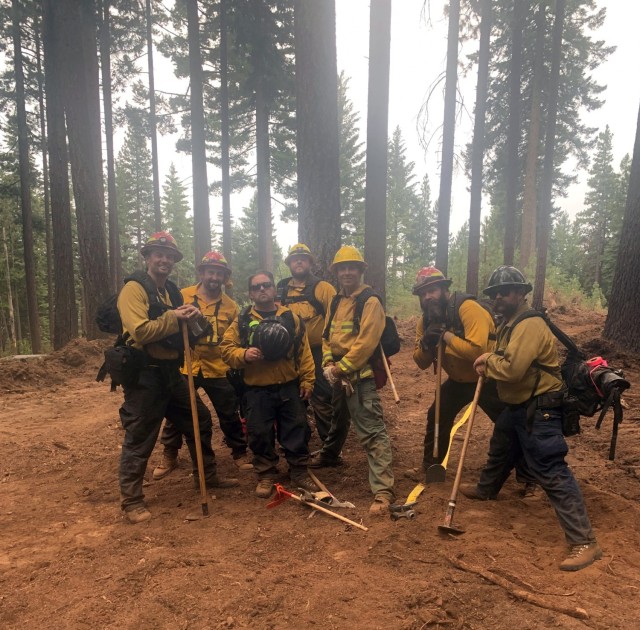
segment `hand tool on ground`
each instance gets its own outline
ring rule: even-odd
[[[438,526],[438,530],[442,533],[459,535],[465,532],[462,529],[455,527],[452,523],[456,505],[458,491],[460,484],[464,462],[479,399],[483,383],[482,375],[478,380],[473,400],[471,406],[470,416],[468,421],[467,428],[463,444],[460,454],[457,471],[445,518],[443,524]]]
[[[426,486],[422,483],[418,483],[409,494],[404,504],[392,504],[390,507],[390,515],[392,520],[398,520],[398,518],[406,518],[413,519],[415,516],[415,512],[413,508],[417,502],[417,500],[424,490]],[[412,514],[409,516],[405,515],[408,511]],[[399,514],[404,514],[403,516],[396,516]]]
[[[439,455],[439,433],[440,417],[441,397],[442,363],[444,352],[444,342],[441,335],[438,345],[437,354],[436,381],[435,398],[434,440],[433,451],[433,460],[437,460]],[[440,464],[434,462],[426,471],[426,483],[441,483],[445,481],[446,472],[444,467]]]
[[[379,348],[382,360],[387,377],[391,387],[395,403],[398,404],[400,403],[400,399],[392,376],[390,370],[389,364],[386,356],[381,344],[380,343]]]
[[[275,488],[276,492],[273,499],[267,504],[266,508],[274,508],[290,498],[308,506],[315,510],[320,511],[326,514],[364,531],[368,531],[367,527],[349,519],[326,508],[312,500],[303,498],[305,497],[288,491],[282,486],[276,483]]]
[[[329,490],[318,478],[313,471],[309,469],[308,472],[309,476],[312,480],[329,499],[328,501],[318,496],[321,493],[315,493],[316,497],[317,498],[333,507],[342,508],[355,508],[355,505],[353,503],[346,501],[341,501],[334,496]]]
[[[192,417],[196,452],[199,483],[201,498],[202,516],[192,513],[187,515],[186,520],[198,520],[209,516],[209,510],[205,477],[200,433],[197,409],[196,397],[191,358],[191,350],[189,344],[188,329],[186,321],[181,321],[185,360],[186,364]]]

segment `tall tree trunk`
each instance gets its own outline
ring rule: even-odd
[[[104,194],[101,149],[101,135],[97,49],[97,33],[93,0],[57,0],[54,11],[61,13],[63,28],[61,36],[63,52],[62,60],[65,71],[63,79],[64,99],[77,222],[81,269],[85,299],[86,333],[90,340],[100,335],[95,319],[97,308],[109,294],[109,277],[105,230]]]
[[[123,275],[120,242],[115,171],[113,132],[113,118],[110,47],[111,43],[110,22],[110,14],[111,0],[98,0],[98,10],[100,45],[100,56],[106,149],[107,163],[108,220],[109,232],[109,265],[112,290],[116,293],[122,285]]]
[[[369,68],[368,91],[365,216],[365,259],[368,263],[367,282],[377,289],[384,301],[386,297],[386,207],[389,79],[390,63],[390,42],[391,0],[371,0],[370,11]]]
[[[202,65],[199,35],[199,21],[197,0],[187,0],[190,84],[191,126],[191,144],[193,197],[195,260],[197,265],[205,254],[211,249],[211,228],[209,206],[209,198],[206,157],[205,126],[203,103],[203,90]]]
[[[536,33],[535,56],[533,75],[530,118],[525,171],[520,246],[520,266],[523,270],[528,266],[534,254],[536,245],[537,211],[537,183],[536,179],[541,127],[541,105],[542,75],[544,71],[543,61],[545,28],[546,22],[545,15],[546,3],[540,3],[536,16]]]
[[[43,42],[45,77],[47,136],[51,201],[52,243],[54,266],[54,279],[55,293],[50,298],[54,305],[53,349],[59,349],[78,336],[78,317],[75,293],[74,258],[68,172],[68,157],[62,92],[63,88],[62,69],[61,39],[64,35],[62,21],[60,12],[55,10],[56,0],[43,0]]]
[[[273,271],[274,264],[273,259],[273,236],[271,206],[270,172],[269,121],[269,108],[266,102],[263,88],[259,80],[255,93],[256,107],[256,145],[257,179],[258,234],[258,257],[260,268],[269,271]]]
[[[231,214],[230,155],[229,107],[228,74],[228,43],[227,0],[220,0],[219,7],[220,35],[220,113],[221,135],[221,172],[222,214],[222,228],[223,254],[230,265],[232,261],[232,243]]]
[[[160,197],[159,169],[158,164],[157,127],[153,54],[153,28],[151,6],[151,0],[146,0],[145,10],[146,18],[146,27],[147,49],[148,68],[149,110],[149,123],[151,143],[152,157],[153,191],[154,215],[154,228],[157,232],[162,229],[162,221]]]
[[[327,274],[333,257],[340,244],[340,191],[337,74],[335,21],[335,0],[296,0],[294,17],[295,31],[297,155],[298,219],[299,240],[310,247],[323,274]]]
[[[11,281],[11,271],[9,255],[7,244],[6,230],[3,225],[2,229],[5,264],[6,271],[5,271],[7,286],[8,323],[8,333],[12,351],[14,354],[17,353],[17,341],[16,326],[13,302],[13,295]]]
[[[640,312],[640,274],[638,270],[638,262],[640,258],[640,111],[639,109],[627,199],[617,259],[608,308],[608,313],[603,334],[607,338],[614,341],[626,349],[636,353],[640,352],[640,328],[637,324],[638,316]]]
[[[513,8],[511,54],[509,84],[509,116],[507,138],[505,174],[506,172],[506,195],[504,224],[505,228],[504,237],[504,263],[510,265],[514,264],[519,181],[519,163],[521,80],[523,49],[523,31],[525,18],[530,0],[513,0]]]
[[[540,309],[543,303],[549,236],[551,224],[552,190],[554,171],[554,159],[560,73],[560,68],[562,57],[562,43],[566,0],[557,0],[556,5],[552,37],[552,61],[549,85],[549,95],[543,166],[539,229],[535,281],[533,297],[533,306]]]
[[[460,0],[451,0],[449,4],[449,14],[447,56],[443,126],[443,137],[440,184],[437,225],[436,265],[446,276],[448,264],[449,232],[454,150],[458,50]]]
[[[473,141],[472,145],[469,236],[466,289],[468,293],[476,295],[478,293],[480,254],[481,210],[483,178],[483,167],[485,136],[485,124],[488,81],[488,71],[490,51],[490,38],[492,22],[491,0],[482,0],[480,7],[481,16],[479,49],[478,58],[478,70]]]
[[[53,298],[54,294],[53,273],[53,259],[51,225],[51,215],[49,181],[47,149],[47,141],[44,96],[44,83],[42,69],[42,56],[39,21],[37,17],[34,26],[34,33],[36,53],[38,95],[38,112],[40,127],[40,145],[42,164],[45,231],[45,243],[47,268],[47,302],[49,325],[49,342],[53,343],[54,307]]]
[[[26,112],[20,23],[22,16],[18,0],[12,0],[12,24],[14,55],[14,64],[17,120],[22,224],[24,264],[30,337],[32,352],[36,354],[41,353],[42,348],[38,307],[34,248],[30,181],[31,179],[29,153],[28,130]]]

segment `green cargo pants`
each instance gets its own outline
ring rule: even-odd
[[[334,410],[331,426],[329,433],[320,452],[320,456],[327,461],[337,461],[348,435],[350,420],[353,424],[357,437],[367,454],[369,469],[369,484],[374,495],[386,495],[392,503],[395,498],[394,489],[394,477],[392,469],[392,455],[390,441],[386,430],[380,398],[376,390],[373,378],[361,380],[355,387],[355,392],[348,397],[344,388],[338,384],[334,389],[332,402]]]

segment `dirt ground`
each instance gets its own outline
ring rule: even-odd
[[[590,515],[605,557],[577,575],[556,570],[566,551],[562,533],[546,498],[520,499],[516,482],[509,480],[498,501],[477,504],[460,496],[454,520],[467,531],[458,538],[439,536],[437,527],[443,520],[462,441],[456,440],[445,484],[429,485],[419,502],[415,520],[372,519],[367,515],[370,502],[365,455],[351,434],[344,453],[348,466],[318,473],[334,494],[358,506],[342,513],[371,527],[367,533],[321,515],[309,519],[309,508],[289,501],[270,511],[253,493],[255,477],[244,472],[239,488],[220,491],[212,502],[210,519],[186,523],[185,514],[199,510],[198,494],[193,490],[188,460],[165,480],[149,483],[145,491],[154,519],[134,527],[123,521],[118,502],[117,468],[122,435],[117,414],[122,395],[94,381],[104,343],[80,341],[42,360],[0,360],[0,627],[113,628],[394,628],[412,630],[423,628],[637,628],[640,615],[640,485],[638,476],[640,469],[640,362],[597,340],[604,318],[594,313],[566,311],[553,317],[594,354],[604,354],[636,384],[625,397],[630,407],[621,426],[615,463],[606,460],[612,418],[597,432],[593,420],[583,421],[583,434],[570,439],[570,463],[582,487]],[[433,375],[421,373],[411,361],[413,321],[399,325],[405,343],[392,368],[403,401],[396,407],[387,388],[382,396],[393,446],[398,495],[405,498],[415,484],[402,473],[420,461],[425,411],[433,396]],[[463,480],[475,480],[484,461],[492,424],[480,413],[471,440]],[[542,599],[544,606],[583,609],[589,619],[583,620],[528,602],[477,574],[454,567],[459,560],[500,580],[511,589]],[[216,429],[214,442],[221,472],[235,476],[235,469]],[[150,464],[158,463],[160,450],[156,449]]]

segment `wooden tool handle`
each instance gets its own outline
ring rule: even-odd
[[[292,493],[291,497],[298,501],[307,505],[313,509],[320,511],[346,523],[353,526],[358,528],[364,531],[368,531],[367,527],[349,519],[328,509],[311,502],[305,501],[299,496]]]
[[[389,364],[381,344],[379,346],[383,364],[389,382],[391,386],[394,399],[396,404],[399,404],[400,400],[393,378],[390,371]]]

